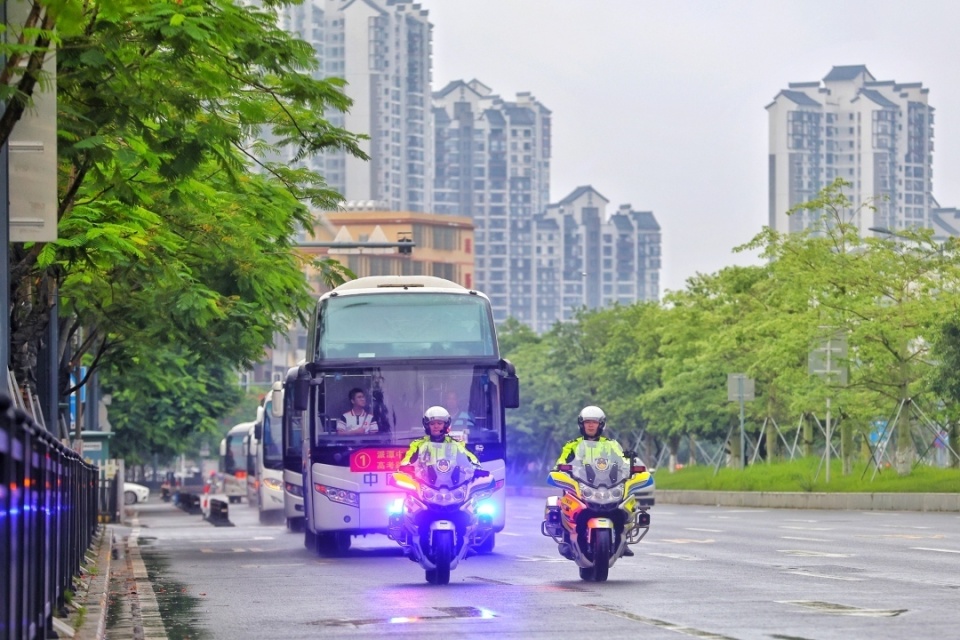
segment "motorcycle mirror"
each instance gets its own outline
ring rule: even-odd
[[[567,472],[573,471],[572,470],[572,465],[566,464],[562,464],[557,467],[558,471]]]
[[[634,474],[642,473],[647,471],[647,469],[645,465],[633,465],[631,468],[631,473]]]

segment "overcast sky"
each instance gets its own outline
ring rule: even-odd
[[[924,83],[935,110],[933,188],[941,207],[960,206],[960,2],[953,0],[726,0],[722,1],[562,0],[420,0],[433,22],[433,86],[436,91],[452,80],[477,78],[507,100],[527,90],[552,111],[551,201],[556,202],[578,186],[591,185],[611,201],[608,212],[627,202],[637,210],[652,210],[663,229],[662,290],[684,289],[686,279],[698,272],[712,273],[727,265],[756,263],[755,256],[732,253],[732,248],[755,235],[767,221],[768,120],[764,107],[790,82],[821,80],[836,65],[864,64],[877,79]]]

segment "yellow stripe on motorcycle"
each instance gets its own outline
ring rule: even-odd
[[[569,489],[578,495],[580,495],[580,488],[579,483],[568,474],[560,471],[551,471],[547,479],[548,484],[565,489]]]
[[[624,491],[625,494],[629,493],[632,488],[642,488],[648,485],[653,486],[653,476],[648,472],[644,472],[635,474],[625,482]]]
[[[587,523],[587,529],[614,529],[614,524],[612,520],[607,518],[590,518]]]

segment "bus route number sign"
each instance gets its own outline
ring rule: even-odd
[[[399,466],[404,454],[403,449],[387,448],[365,448],[353,452],[350,457],[350,472],[390,472],[398,470]]]

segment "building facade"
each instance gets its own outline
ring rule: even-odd
[[[280,15],[280,27],[313,45],[319,65],[315,75],[319,78],[338,77],[346,80],[345,92],[354,102],[348,113],[328,112],[325,117],[334,125],[370,137],[360,145],[371,158],[368,162],[341,151],[331,151],[307,160],[308,166],[325,177],[328,184],[350,202],[375,202],[378,208],[400,211],[432,211],[430,178],[432,174],[431,75],[432,26],[428,20],[428,13],[411,0],[304,0],[303,4],[283,8]]]
[[[501,322],[512,316],[524,322],[528,320],[522,311],[535,292],[528,276],[532,267],[532,227],[534,216],[543,212],[549,201],[551,138],[551,112],[529,93],[519,93],[514,101],[503,100],[480,81],[454,81],[434,94],[433,113],[435,132],[434,210],[438,213],[470,216],[475,223],[477,287],[490,297],[496,321]]]
[[[659,274],[661,266],[661,238],[660,227],[651,211],[634,211],[629,204],[621,205],[612,215],[607,213],[608,200],[591,186],[581,186],[557,203],[551,205],[533,220],[533,258],[528,278],[534,292],[526,304],[518,307],[513,315],[539,332],[547,331],[556,321],[570,321],[579,308],[597,309],[618,304],[628,305],[640,301],[659,301]]]
[[[786,211],[813,198],[825,186],[839,177],[853,185],[845,192],[853,204],[850,221],[866,236],[872,226],[894,230],[915,227],[934,227],[933,212],[940,208],[932,194],[934,135],[934,109],[928,103],[928,90],[919,83],[900,83],[890,80],[879,81],[862,65],[834,67],[821,82],[790,83],[767,107],[769,126],[769,225],[780,232],[794,232],[808,227],[820,213],[804,211],[788,216]]]

